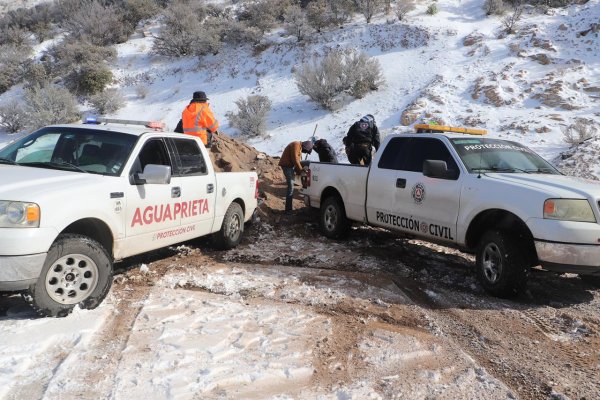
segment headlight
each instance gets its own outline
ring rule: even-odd
[[[547,199],[544,204],[544,208],[543,212],[544,218],[549,219],[584,222],[596,222],[596,220],[591,207],[588,201],[584,199]]]
[[[0,228],[22,228],[39,227],[40,219],[40,210],[38,205],[34,203],[7,201],[0,201]]]

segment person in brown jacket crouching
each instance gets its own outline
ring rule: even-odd
[[[294,141],[287,145],[282,154],[279,164],[283,171],[286,180],[287,186],[285,210],[286,214],[292,211],[292,205],[295,175],[300,175],[302,170],[301,159],[301,153],[311,154],[313,146],[312,141],[306,141],[302,142],[298,141]]]

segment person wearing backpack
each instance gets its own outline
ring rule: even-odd
[[[314,142],[313,148],[317,153],[319,157],[319,162],[338,163],[337,157],[335,151],[328,142],[324,139],[319,139]]]
[[[371,161],[373,147],[378,150],[380,143],[380,135],[374,119],[373,115],[367,114],[353,124],[350,128],[343,142],[346,147],[346,152],[348,159],[351,164],[358,164],[369,165]]]

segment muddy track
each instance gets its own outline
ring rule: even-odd
[[[336,253],[352,252],[354,258],[371,257],[377,260],[377,268],[369,270],[352,261],[342,260],[325,262],[310,252],[290,250],[267,256],[263,253],[251,255],[235,254],[225,261],[251,265],[261,265],[267,268],[277,265],[338,271],[343,274],[360,272],[374,276],[387,275],[422,311],[413,313],[413,320],[424,317],[429,323],[429,331],[438,333],[469,355],[498,379],[506,384],[522,399],[540,399],[562,394],[574,398],[597,398],[600,388],[598,382],[600,317],[598,291],[585,285],[576,278],[560,277],[552,274],[534,271],[529,292],[514,301],[493,298],[484,293],[476,282],[473,271],[473,257],[454,250],[399,237],[384,231],[359,228],[353,232],[347,243],[329,242]],[[393,325],[404,325],[406,320],[395,321],[357,307],[350,307],[344,310],[346,317],[372,318]],[[304,224],[294,231],[305,238],[314,237],[314,225]],[[321,312],[337,314],[339,307],[334,306]],[[425,320],[414,325],[427,325]]]

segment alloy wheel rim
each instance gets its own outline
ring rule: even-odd
[[[483,255],[483,272],[487,280],[491,283],[496,283],[498,280],[502,272],[502,257],[501,252],[498,246],[494,243],[490,243],[484,248]]]
[[[241,229],[240,230],[241,223],[240,218],[238,214],[234,214],[231,219],[229,226],[228,233],[229,231],[229,238],[232,240],[236,240],[240,233]]]
[[[328,231],[333,231],[337,222],[337,211],[335,207],[330,205],[326,208],[324,217],[325,219],[325,226]]]
[[[86,299],[95,289],[98,283],[99,275],[99,270],[97,265],[92,259],[85,255],[81,254],[70,254],[60,258],[53,263],[46,274],[45,285],[46,290],[51,299],[63,305],[74,305]]]

